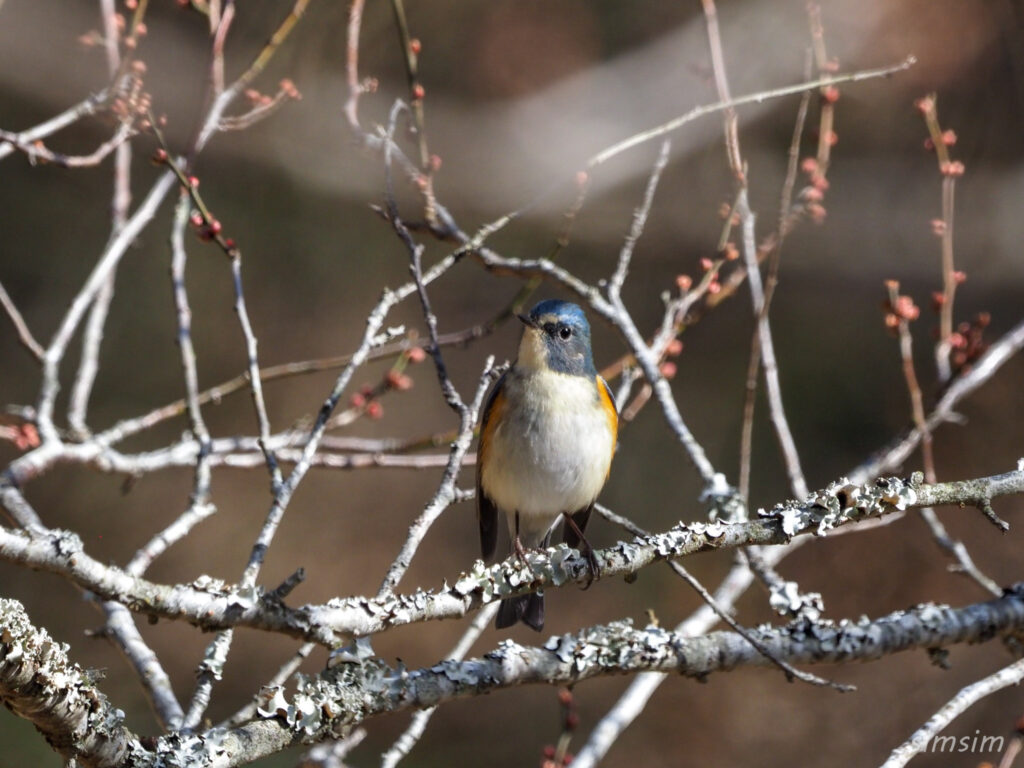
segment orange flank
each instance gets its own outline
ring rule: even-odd
[[[617,436],[618,418],[616,406],[609,387],[606,381],[599,374],[596,379],[600,403],[605,413],[612,436],[613,447],[612,452],[613,456],[617,446]],[[606,480],[610,473],[611,463],[611,457],[609,457],[609,462],[606,474]]]

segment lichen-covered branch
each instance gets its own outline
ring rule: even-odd
[[[98,768],[120,765],[139,744],[123,724],[123,714],[116,710],[97,689],[89,672],[69,660],[66,645],[56,642],[45,630],[34,627],[19,601],[0,598],[0,701],[17,715],[33,723],[55,750],[68,760],[75,759],[80,765]]]
[[[100,562],[86,554],[79,536],[67,531],[16,531],[0,527],[0,559],[61,575],[105,599],[115,600],[140,613],[189,621],[208,630],[242,626],[285,634],[333,647],[353,636],[365,636],[410,623],[461,617],[495,600],[538,590],[589,581],[589,561],[564,545],[512,558],[489,567],[478,560],[472,568],[438,590],[371,598],[360,596],[332,600],[323,604],[288,607],[272,592],[253,586],[241,588],[205,576],[188,585],[159,585]],[[778,505],[750,521],[680,524],[664,532],[619,543],[596,553],[601,577],[626,576],[659,561],[689,556],[700,552],[756,545],[783,544],[798,536],[823,535],[831,529],[905,509],[946,504],[988,506],[992,498],[1024,492],[1024,468],[990,477],[928,485],[888,477],[862,487],[839,481],[801,501]]]
[[[589,678],[654,670],[702,679],[711,673],[773,663],[735,632],[717,632],[692,638],[654,626],[638,629],[625,620],[551,638],[542,646],[526,646],[507,640],[485,656],[463,661],[444,660],[430,667],[413,670],[388,665],[376,659],[339,664],[312,678],[300,678],[296,694],[287,697],[282,689],[265,689],[255,720],[232,730],[214,729],[187,739],[174,735],[159,741],[155,753],[127,765],[152,766],[163,760],[172,765],[187,754],[190,766],[240,765],[301,742],[314,742],[342,736],[369,718],[406,709],[432,707],[451,701],[527,684],[573,684]],[[1024,584],[1017,584],[998,599],[957,609],[930,603],[872,620],[814,623],[802,620],[785,627],[758,630],[756,636],[773,654],[792,663],[839,663],[874,660],[902,651],[987,641],[1024,627]]]

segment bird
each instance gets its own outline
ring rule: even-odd
[[[564,517],[563,541],[587,557],[592,580],[597,572],[596,558],[584,532],[595,502],[609,476],[617,442],[618,416],[611,390],[594,366],[589,322],[583,310],[572,302],[550,299],[539,302],[527,315],[516,315],[524,326],[516,360],[494,385],[482,411],[476,480],[476,495],[481,550],[485,560],[493,556],[497,542],[499,513],[505,514],[512,552],[523,558],[526,550],[548,547],[554,525]],[[539,632],[544,626],[544,599],[541,591],[502,600],[495,625],[499,630],[521,622]]]

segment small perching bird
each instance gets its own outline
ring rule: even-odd
[[[523,557],[524,548],[548,547],[553,526],[562,516],[566,516],[563,541],[571,547],[579,547],[597,573],[593,551],[583,534],[595,501],[609,474],[616,445],[618,418],[610,388],[594,367],[589,323],[581,307],[558,299],[539,302],[527,316],[518,316],[525,326],[515,362],[495,384],[483,411],[477,465],[478,520],[483,558],[490,558],[496,549],[498,511],[505,514],[511,541],[511,551]],[[521,621],[539,632],[544,624],[543,594],[539,592],[502,600],[495,625],[502,629]]]

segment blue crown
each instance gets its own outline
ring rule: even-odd
[[[583,310],[577,305],[571,302],[553,299],[549,299],[540,302],[531,309],[529,317],[535,321],[546,315],[553,315],[559,320],[586,329],[589,333],[589,324]]]

